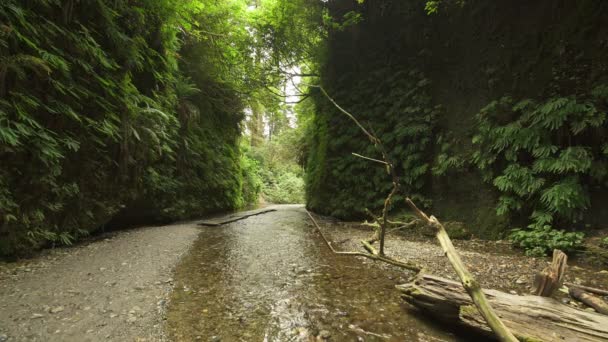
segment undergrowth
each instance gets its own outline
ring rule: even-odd
[[[496,210],[497,214],[517,217],[528,216],[529,224],[527,230],[517,230],[511,236],[514,242],[535,255],[557,245],[569,250],[579,247],[583,233],[565,233],[551,228],[558,227],[573,229],[582,225],[585,212],[591,205],[590,188],[597,186],[604,186],[608,180],[608,143],[605,139],[606,131],[606,105],[608,98],[608,87],[602,85],[595,88],[586,96],[553,97],[542,101],[527,99],[517,101],[510,97],[504,97],[483,108],[477,116],[477,133],[472,140],[477,148],[472,157],[472,162],[481,172],[485,180],[492,183],[501,194]]]

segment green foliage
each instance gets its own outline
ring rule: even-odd
[[[605,237],[601,240],[600,245],[601,246],[605,248],[608,248],[608,237]]]
[[[519,247],[525,249],[527,255],[534,256],[545,256],[555,249],[559,249],[567,253],[575,251],[581,248],[584,236],[583,232],[566,232],[562,230],[557,230],[553,229],[548,225],[540,227],[537,226],[527,230],[514,229],[510,236],[510,240]]]
[[[457,171],[462,169],[465,165],[467,163],[466,158],[464,158],[460,155],[452,151],[453,147],[453,139],[447,139],[440,135],[435,144],[435,145],[439,147],[439,153],[437,154],[432,167],[432,174],[435,176],[443,176],[447,174],[451,171]]]
[[[425,4],[425,11],[426,11],[428,15],[430,15],[438,13],[441,1],[427,1]]]
[[[304,203],[304,181],[302,177],[294,173],[288,171],[269,177],[270,181],[264,185],[264,196],[267,201],[271,203],[281,204],[300,203]]]
[[[262,190],[263,197],[267,202],[279,204],[300,203],[304,203],[304,183],[302,161],[303,163],[304,129],[302,125],[296,128],[287,127],[270,141],[266,141],[259,146],[252,148],[252,156],[258,161],[260,169],[259,174],[263,183]]]
[[[434,106],[428,92],[430,81],[419,70],[399,70],[377,67],[375,71],[365,75],[346,75],[326,90],[339,104],[343,104],[347,110],[357,116],[358,120],[375,132],[383,142],[391,160],[396,163],[396,170],[402,183],[401,193],[394,197],[393,203],[402,203],[404,193],[426,203],[421,191],[431,170],[431,161],[428,153],[432,143],[432,133],[440,107]],[[307,166],[307,204],[314,210],[339,217],[363,216],[365,207],[374,210],[382,207],[385,198],[391,187],[391,181],[384,169],[352,155],[356,153],[378,159],[378,151],[351,121],[341,113],[321,95],[315,95],[316,112],[310,130],[310,155]]]
[[[104,224],[122,210],[146,219],[178,219],[241,206],[251,199],[256,189],[247,172],[252,168],[242,157],[238,146],[244,99],[239,95],[244,83],[226,64],[246,65],[250,57],[245,41],[249,36],[244,25],[232,25],[231,19],[245,20],[246,1],[218,2],[207,0],[185,1],[156,0],[132,1],[66,1],[44,0],[29,1],[5,0],[0,6],[0,191],[0,254],[12,254],[52,243],[69,244]],[[217,35],[212,41],[206,31]]]
[[[262,178],[261,173],[262,171],[258,161],[251,155],[250,147],[246,144],[241,144],[242,151],[241,156],[241,163],[242,186],[243,202],[246,204],[257,204],[264,184]]]
[[[604,86],[596,87],[587,97],[555,97],[539,103],[529,99],[516,102],[511,97],[505,97],[486,106],[477,116],[477,133],[472,140],[477,148],[473,155],[473,162],[501,193],[497,211],[498,215],[513,215],[527,213],[532,222],[530,227],[541,231],[548,225],[562,226],[580,222],[586,209],[590,207],[589,187],[596,185],[602,186],[606,184],[608,170],[603,149],[607,123],[604,108],[606,94]]]
[[[462,7],[466,4],[466,0],[430,0],[432,1],[427,1],[426,0],[424,9],[427,15],[432,15],[437,14],[439,13],[441,8],[445,7],[448,5],[460,7]]]

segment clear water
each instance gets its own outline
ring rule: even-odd
[[[412,274],[403,270],[376,264],[365,259],[334,255],[329,251],[310,222],[303,208],[299,206],[280,206],[278,211],[253,217],[221,227],[203,228],[199,239],[177,268],[175,278],[176,289],[173,294],[169,308],[167,326],[171,339],[178,341],[314,341],[326,338],[332,341],[455,341],[456,337],[437,326],[402,302],[393,285],[405,282]]]

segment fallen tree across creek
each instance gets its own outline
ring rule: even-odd
[[[525,341],[608,341],[608,316],[576,309],[563,304],[552,298],[528,295],[524,296],[513,295],[499,291],[483,289],[490,304],[507,328],[519,339]],[[426,313],[447,323],[454,324],[462,324],[480,331],[491,332],[484,319],[479,313],[461,283],[432,275],[420,274],[414,281],[397,287],[401,292],[404,300]]]

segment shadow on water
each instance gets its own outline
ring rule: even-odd
[[[178,341],[202,340],[229,341],[313,341],[324,337],[334,341],[453,341],[458,340],[453,334],[444,331],[402,304],[394,285],[405,282],[410,274],[394,268],[380,268],[369,261],[337,256],[330,252],[308,222],[305,212],[301,206],[284,206],[278,211],[240,221],[218,228],[204,228],[193,248],[176,269],[175,286],[168,312],[167,330],[172,339]]]

